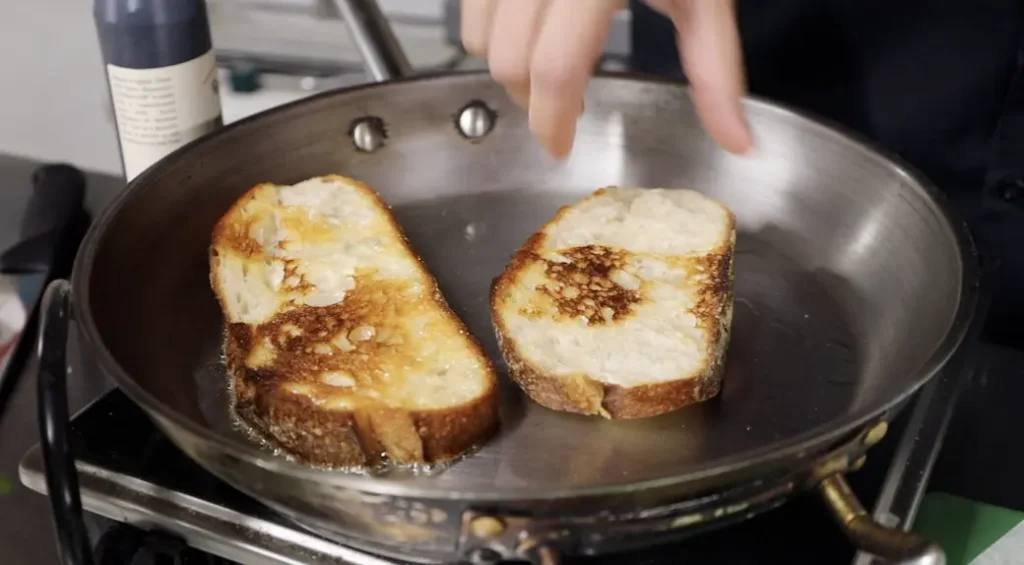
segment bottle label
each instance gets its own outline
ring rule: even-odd
[[[107,64],[107,70],[126,177],[129,181],[160,159],[181,146],[219,127],[222,123],[215,56],[212,50],[205,54],[180,64],[152,69],[133,69]]]

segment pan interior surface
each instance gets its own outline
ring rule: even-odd
[[[212,226],[238,196],[257,182],[293,183],[315,175],[336,173],[364,180],[388,202],[454,308],[501,369],[488,309],[488,288],[518,246],[561,207],[605,185],[697,188],[725,202],[737,216],[739,230],[735,266],[736,309],[722,393],[711,401],[659,417],[632,421],[607,421],[553,412],[532,403],[504,378],[501,432],[475,454],[439,473],[352,477],[353,484],[400,483],[426,492],[536,493],[610,487],[713,473],[848,428],[894,403],[924,382],[946,353],[962,298],[965,246],[950,220],[914,177],[855,141],[793,113],[756,101],[747,105],[758,148],[752,156],[731,156],[718,149],[700,129],[685,90],[677,85],[601,77],[591,86],[574,153],[565,164],[548,159],[530,136],[524,115],[483,75],[468,75],[405,82],[329,94],[242,122],[173,155],[134,182],[90,237],[75,274],[89,337],[106,352],[100,356],[121,386],[150,412],[271,461],[234,428],[229,416],[221,354],[222,320],[208,281],[207,251]],[[469,141],[458,133],[452,116],[472,100],[483,101],[498,113],[494,130],[482,140]],[[357,152],[347,134],[353,119],[378,116],[387,127],[387,143],[375,153]],[[278,460],[285,472],[304,473],[306,469]]]

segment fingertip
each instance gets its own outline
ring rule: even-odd
[[[495,0],[461,0],[460,7],[460,33],[461,41],[466,52],[476,57],[486,59],[489,51],[489,36],[491,32],[495,7]]]
[[[742,98],[746,90],[742,48],[738,31],[734,3],[700,0],[676,0],[668,11],[678,31],[681,62],[691,85],[691,92],[698,116],[704,128],[722,148],[732,153],[743,154],[752,151],[754,146],[753,137],[746,119]]]
[[[752,135],[747,127],[743,127],[742,129],[738,129],[729,134],[724,134],[717,140],[722,147],[727,151],[739,155],[748,155],[752,153],[755,148]]]
[[[558,161],[566,161],[572,152],[573,145],[573,141],[571,137],[567,140],[558,140],[548,146],[548,151],[552,158]]]
[[[725,150],[731,153],[739,155],[746,155],[751,153],[754,149],[753,138],[748,128],[742,127],[737,127],[725,129],[705,126],[705,128],[714,140]]]
[[[571,152],[573,147],[575,134],[575,129],[574,125],[563,126],[556,130],[533,131],[534,135],[545,151],[553,158],[560,161],[567,159]]]
[[[733,137],[730,141],[728,150],[737,154],[750,154],[754,149],[754,141],[750,126],[747,118],[742,98],[736,97],[733,106]]]
[[[530,130],[549,154],[556,159],[563,159],[568,156],[572,148],[576,132],[576,125],[579,115],[579,108],[578,103],[574,104],[571,97],[544,90],[531,92],[528,109]]]
[[[733,153],[743,155],[750,155],[755,149],[755,145],[752,133],[744,113],[741,112],[737,119],[737,124],[733,134],[727,145],[727,150]]]
[[[735,154],[746,154],[753,150],[754,144],[752,134],[746,118],[744,108],[740,96],[735,93],[728,93],[717,90],[695,87],[691,91],[696,111],[702,126],[713,139],[725,150]]]

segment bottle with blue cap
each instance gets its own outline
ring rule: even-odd
[[[205,0],[94,0],[94,14],[113,104],[124,171],[127,180],[131,180],[157,161],[181,146],[222,126],[223,122],[218,89],[218,71],[213,48]]]

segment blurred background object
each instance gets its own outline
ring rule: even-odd
[[[87,170],[116,175],[121,173],[116,133],[90,3],[79,0],[38,0],[31,2],[0,2],[0,49],[9,54],[0,65],[0,152],[39,160],[71,162]],[[221,69],[220,83],[224,122],[228,123],[263,110],[333,88],[366,81],[360,56],[331,0],[207,0],[216,58]],[[458,0],[380,0],[380,4],[414,67],[420,71],[479,68],[482,63],[465,58],[458,37]],[[624,10],[616,20],[602,64],[608,68],[622,68],[629,53],[629,15]]]

